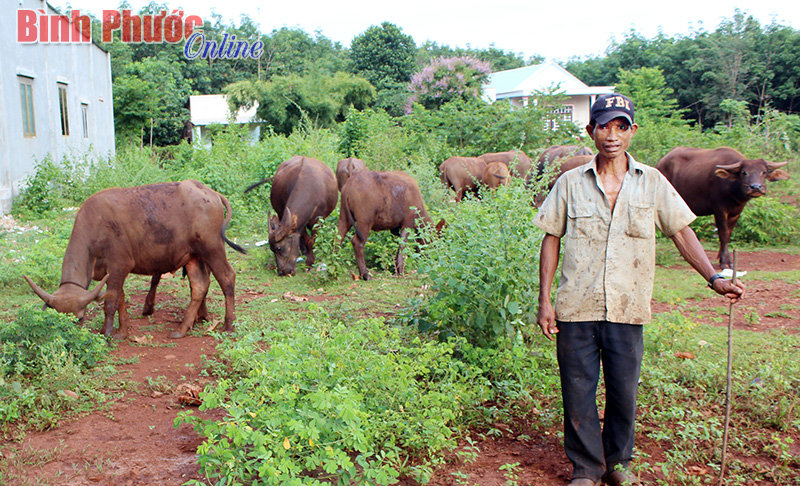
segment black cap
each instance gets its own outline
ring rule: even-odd
[[[618,93],[613,94],[603,95],[598,97],[592,106],[590,117],[597,125],[604,125],[616,118],[621,117],[626,118],[632,126],[634,122],[634,106],[632,101],[627,97]]]

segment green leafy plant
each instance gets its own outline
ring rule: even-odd
[[[538,287],[538,249],[543,235],[532,223],[535,212],[532,202],[532,193],[518,180],[513,184],[499,188],[497,192],[483,194],[483,200],[465,200],[451,213],[446,216],[448,225],[441,238],[436,239],[419,254],[419,271],[429,277],[432,294],[425,309],[425,318],[418,321],[421,331],[434,329],[442,333],[463,336],[470,342],[483,346],[493,345],[502,339],[513,339],[519,332],[527,332],[527,322],[535,322]]]

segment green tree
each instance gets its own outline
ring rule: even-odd
[[[304,118],[320,127],[326,128],[344,120],[348,110],[352,107],[358,110],[362,110],[375,100],[375,88],[363,78],[340,72],[333,76],[314,74],[303,76],[292,74],[285,76],[275,76],[269,81],[243,81],[227,86],[225,90],[232,110],[252,106],[258,101],[257,116],[279,134],[289,134],[303,122]]]
[[[401,29],[392,23],[385,22],[378,26],[372,26],[354,38],[351,44],[350,51],[351,70],[355,74],[366,78],[377,90],[376,106],[394,115],[401,115],[407,94],[406,87],[415,69],[416,46],[412,37],[403,33]]]

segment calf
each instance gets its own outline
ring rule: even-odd
[[[395,266],[397,275],[404,273],[404,258],[402,252],[405,241],[411,229],[416,229],[422,224],[433,224],[427,212],[416,180],[404,172],[392,172],[369,171],[355,174],[347,182],[342,189],[338,227],[340,240],[344,238],[351,227],[355,226],[355,235],[351,239],[360,275],[363,280],[368,280],[370,276],[366,266],[364,255],[364,247],[369,235],[370,231],[390,230],[393,234],[400,237],[400,244],[397,252]],[[445,225],[442,219],[437,226],[437,233]]]

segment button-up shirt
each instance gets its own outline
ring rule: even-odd
[[[637,162],[628,154],[628,167],[613,212],[597,171],[596,156],[590,163],[566,172],[559,178],[534,218],[534,223],[547,233],[563,239],[561,275],[557,293],[555,311],[557,320],[570,322],[601,321],[634,324],[650,323],[651,317],[650,303],[655,273],[655,227],[669,237],[680,231],[695,219],[695,215],[664,176],[656,169]]]

